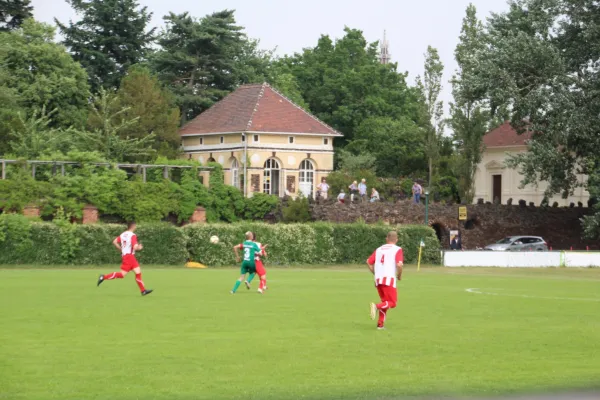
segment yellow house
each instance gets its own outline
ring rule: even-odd
[[[294,196],[301,192],[306,196],[314,196],[318,183],[333,170],[333,140],[341,134],[295,104],[266,83],[242,86],[201,114],[180,129],[185,157],[198,160],[202,163],[217,162],[224,166],[225,183],[238,187],[248,196],[258,192],[282,196],[286,194]]]
[[[510,123],[506,122],[497,128],[487,133],[483,139],[484,149],[481,161],[476,171],[474,184],[475,192],[474,202],[479,198],[492,202],[497,198],[501,204],[506,204],[509,198],[513,199],[513,204],[517,204],[519,200],[524,200],[528,203],[533,202],[539,206],[543,200],[545,191],[548,186],[548,182],[539,182],[537,186],[529,185],[521,189],[520,185],[523,177],[520,171],[506,167],[505,161],[509,155],[528,151],[527,142],[531,137],[531,133],[527,132],[520,135],[511,127]],[[582,187],[577,187],[573,195],[563,199],[559,193],[548,200],[551,206],[555,201],[561,206],[568,206],[572,201],[576,206],[579,201],[586,207],[590,196],[588,192]],[[587,176],[580,174],[576,177],[579,183],[587,182]]]

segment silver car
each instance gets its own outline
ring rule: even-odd
[[[548,247],[547,244],[543,238],[538,236],[510,236],[512,237],[507,237],[493,244],[486,246],[484,250],[499,251],[548,251]]]

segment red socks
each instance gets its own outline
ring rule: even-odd
[[[264,290],[266,289],[266,279],[262,279],[260,280],[259,289]]]
[[[145,289],[144,284],[142,280],[142,277],[141,272],[140,274],[136,274],[135,278],[139,288],[141,292],[145,291]]]
[[[119,279],[123,278],[123,276],[122,272],[112,272],[114,273],[104,275],[103,279],[106,280]]]
[[[383,327],[386,317],[387,311],[383,309],[380,308],[379,311],[378,327]]]

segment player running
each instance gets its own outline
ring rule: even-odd
[[[260,282],[258,292],[262,295],[267,288],[266,283],[266,271],[263,264],[261,257],[267,257],[266,248],[269,245],[263,245],[259,242],[257,242],[256,234],[253,231],[253,240],[258,246],[261,250],[255,257],[256,273],[251,273],[248,278],[245,282],[247,289],[250,289],[250,284],[256,274],[260,275],[259,276]]]
[[[241,244],[233,247],[237,262],[240,263],[239,250],[243,249],[244,255],[241,267],[241,274],[234,286],[230,294],[235,294],[240,285],[245,279],[247,273],[251,274],[256,273],[256,261],[255,263],[256,254],[261,252],[260,247],[253,241],[254,235],[252,232],[246,232],[245,237],[246,240]]]
[[[375,283],[381,301],[379,304],[371,303],[370,308],[371,319],[375,320],[378,310],[379,314],[377,329],[384,329],[385,318],[388,310],[396,307],[397,303],[397,295],[396,282],[401,280],[403,263],[403,251],[401,247],[397,246],[398,237],[396,231],[390,231],[387,236],[387,243],[374,251],[367,261],[369,269],[374,275]]]
[[[105,280],[122,279],[132,270],[134,271],[137,284],[141,292],[142,296],[152,293],[152,289],[146,290],[142,279],[141,270],[135,256],[135,251],[139,251],[143,249],[143,245],[137,241],[137,235],[135,234],[136,226],[135,222],[130,222],[128,225],[128,229],[119,236],[113,240],[113,245],[122,253],[122,258],[121,271],[99,276],[97,283],[97,287]]]

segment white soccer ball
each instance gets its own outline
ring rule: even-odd
[[[210,241],[212,244],[216,244],[219,243],[219,239],[218,236],[211,236]]]

